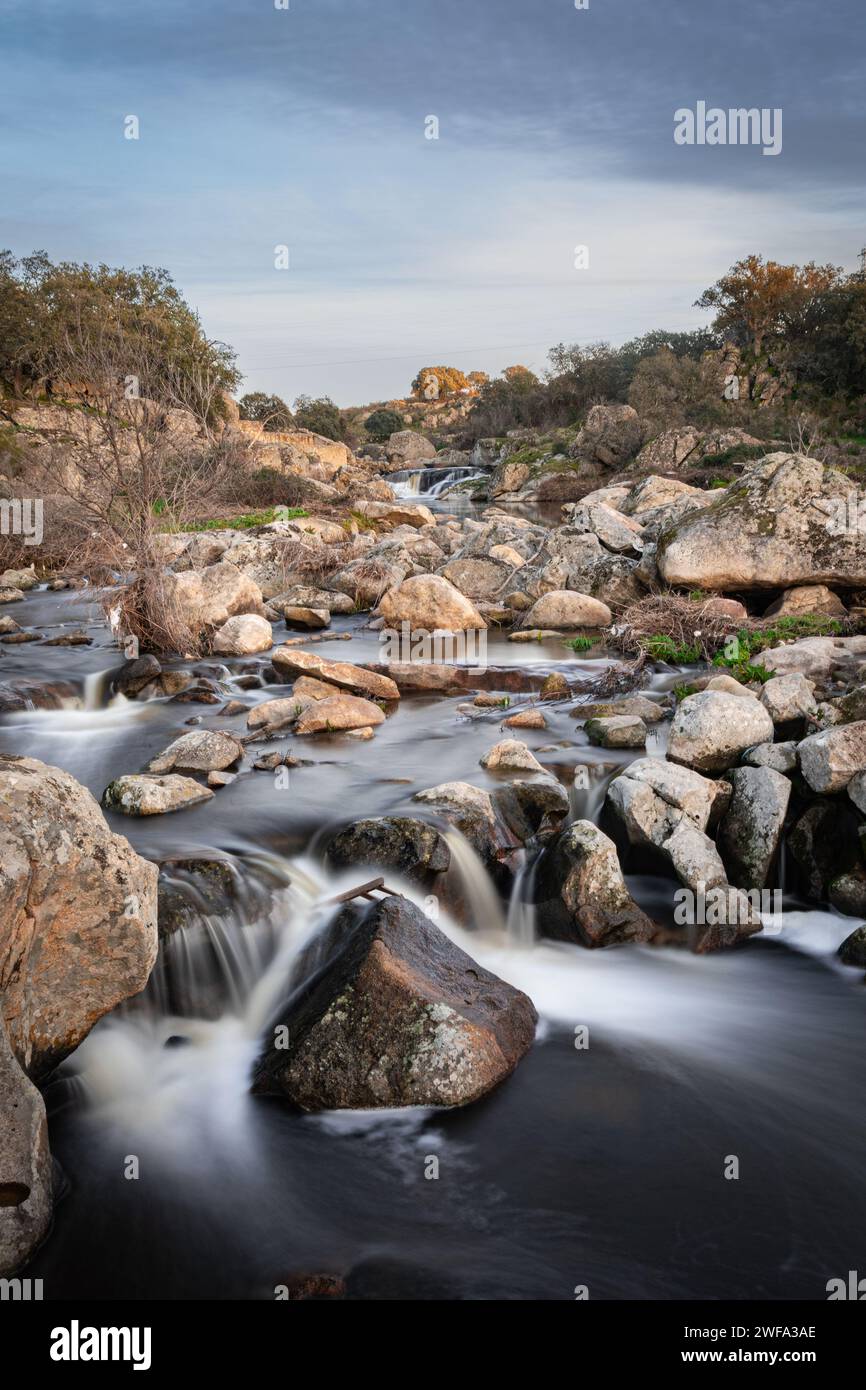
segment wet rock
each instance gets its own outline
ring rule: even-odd
[[[12,1274],[29,1259],[48,1232],[52,1211],[52,1174],[45,1107],[41,1094],[22,1069],[11,1048],[3,1021],[0,1016],[0,1206],[0,1278]]]
[[[229,785],[237,779],[237,774],[224,771],[215,770],[208,773],[207,780],[208,787],[218,789]]]
[[[253,764],[254,769],[262,771],[272,771],[281,766],[294,767],[299,766],[299,760],[289,754],[285,754],[275,751],[261,755]]]
[[[688,696],[680,703],[673,718],[668,745],[668,756],[672,761],[702,772],[723,770],[735,764],[744,750],[755,744],[771,740],[773,736],[773,722],[768,712],[758,700],[708,690]]]
[[[590,821],[580,820],[568,827],[542,855],[536,879],[535,898],[539,926],[544,935],[563,940],[576,940],[591,947],[634,941],[650,941],[655,934],[656,926],[634,901],[626,888],[614,843]]]
[[[247,728],[253,732],[259,732],[266,736],[292,725],[310,702],[311,697],[294,696],[278,698],[262,702],[251,709],[247,716]]]
[[[148,764],[148,771],[152,773],[167,773],[175,771],[196,771],[200,772],[221,771],[238,762],[243,755],[243,745],[236,737],[222,731],[198,730],[181,736]]]
[[[426,884],[432,875],[447,871],[450,865],[451,855],[447,842],[435,827],[424,821],[409,817],[377,817],[360,820],[340,831],[328,845],[327,860],[331,867],[338,870],[367,865],[377,868],[394,870],[414,882]]]
[[[505,727],[514,728],[545,729],[547,725],[544,715],[537,707],[517,711],[503,721]]]
[[[495,744],[480,760],[481,766],[489,770],[508,771],[521,771],[545,773],[545,770],[532,753],[528,746],[520,740],[506,739]]]
[[[387,663],[371,663],[368,670],[389,676],[403,693],[434,693],[444,695],[457,695],[479,690],[523,693],[540,691],[546,678],[517,667],[461,666],[429,662],[391,662]]]
[[[225,717],[233,717],[245,713],[248,707],[243,701],[235,699],[228,701],[219,714]]]
[[[784,775],[768,767],[746,767],[734,768],[728,775],[733,789],[733,799],[720,827],[718,843],[731,884],[744,889],[763,889],[766,885],[778,852],[791,793],[791,783]]]
[[[241,656],[269,651],[273,644],[273,637],[271,625],[265,618],[254,614],[239,614],[228,619],[213,636],[212,651],[217,654]]]
[[[801,774],[814,791],[825,794],[843,791],[856,773],[866,770],[866,720],[822,730],[809,736],[797,745]]]
[[[368,700],[341,692],[337,695],[309,703],[299,716],[295,725],[295,732],[300,736],[319,733],[359,730],[371,728],[385,721],[385,713],[379,706]]]
[[[158,921],[159,937],[163,939],[200,920],[202,916],[225,916],[234,905],[237,897],[237,881],[229,861],[221,859],[189,858],[165,861],[161,866],[158,887]]]
[[[788,837],[788,846],[794,860],[801,870],[806,891],[814,901],[825,901],[829,886],[835,880],[851,872],[861,861],[860,841],[858,834],[858,817],[852,808],[838,802],[821,800],[807,807],[794,826]]]
[[[156,957],[157,868],[138,856],[121,836],[112,834],[94,798],[67,773],[33,759],[0,754],[0,995],[11,1045],[22,1066],[37,1079],[45,1074],[82,1041],[96,1021],[123,1000],[143,989]]]
[[[644,758],[631,763],[609,786],[606,802],[623,822],[630,843],[652,845],[665,855],[684,884],[694,889],[726,883],[725,870],[714,844],[705,831],[714,816],[730,797],[730,785],[713,782],[690,769],[667,763],[660,759]]]
[[[213,798],[214,792],[191,778],[175,775],[129,774],[117,778],[108,786],[103,794],[103,805],[108,809],[127,815],[143,816],[169,813],[183,810]]]
[[[565,631],[586,628],[601,628],[609,626],[612,620],[612,615],[608,605],[588,595],[567,590],[553,590],[539,597],[523,619],[523,627],[528,628],[538,628]]]
[[[279,675],[301,676],[308,675],[327,682],[335,687],[373,699],[396,700],[400,698],[400,690],[395,682],[375,669],[332,660],[294,648],[277,647],[271,655],[273,664]]]
[[[15,632],[20,631],[19,624],[10,616],[6,615],[0,619],[0,634],[4,635]]]
[[[92,645],[92,639],[85,630],[78,629],[46,640],[44,645],[50,647]]]
[[[594,718],[587,721],[584,729],[591,742],[606,748],[638,748],[645,747],[647,738],[647,729],[642,719],[636,716],[618,715],[614,716]]]
[[[845,964],[866,970],[866,925],[861,925],[854,930],[842,943],[838,949],[838,957]]]
[[[571,689],[565,676],[560,672],[551,672],[544,680],[539,695],[541,699],[553,701],[570,698]]]
[[[379,613],[389,628],[407,622],[410,631],[461,631],[485,629],[487,624],[473,603],[442,575],[422,574],[411,576],[385,594],[379,604]]]
[[[289,1042],[287,1048],[268,1047],[255,1072],[254,1091],[283,1095],[305,1110],[423,1105],[451,1106],[466,1104],[483,1096],[508,1076],[532,1044],[537,1016],[530,1000],[466,956],[408,900],[392,896],[361,911],[353,906],[339,915],[330,932],[332,942],[346,944],[290,1005],[281,1019]]]
[[[18,601],[24,599],[24,592],[19,588],[0,587],[0,604],[4,604]]]

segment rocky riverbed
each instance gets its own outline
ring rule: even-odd
[[[578,1286],[595,1298],[822,1298],[827,1280],[855,1266],[862,1243],[856,1090],[861,1074],[866,874],[860,840],[866,814],[866,639],[860,631],[863,537],[828,538],[826,524],[845,481],[816,461],[778,452],[751,463],[721,495],[656,473],[608,485],[565,505],[555,524],[521,498],[451,507],[447,496],[358,500],[345,526],[330,514],[165,538],[171,600],[207,634],[206,650],[189,657],[123,656],[101,593],[24,571],[0,576],[0,826],[4,899],[0,924],[4,1106],[19,1117],[0,1147],[0,1253],[5,1271],[26,1266],[54,1297],[267,1297],[572,1298]],[[675,646],[623,647],[624,614],[667,583],[692,596],[695,644],[719,621],[746,649],[712,665]]]

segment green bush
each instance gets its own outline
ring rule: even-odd
[[[376,442],[383,442],[389,439],[391,434],[400,431],[405,427],[402,417],[395,411],[387,409],[380,409],[373,412],[365,422],[365,429],[370,438]]]

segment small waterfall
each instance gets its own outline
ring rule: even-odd
[[[479,931],[504,936],[506,929],[506,923],[498,895],[487,871],[478,855],[461,832],[453,827],[443,831],[443,835],[450,849],[453,863],[459,876],[469,911],[471,927]]]
[[[435,499],[443,495],[459,483],[465,483],[487,476],[484,472],[468,466],[451,468],[424,468],[412,470],[401,470],[390,475],[388,480],[398,498],[421,500],[425,498]]]
[[[83,709],[87,712],[94,712],[106,708],[108,704],[108,693],[111,676],[116,667],[111,667],[98,672],[91,673],[85,676],[83,694]]]
[[[506,925],[506,933],[509,943],[518,949],[527,949],[533,946],[536,940],[536,912],[534,900],[535,879],[539,857],[535,856],[528,864],[525,857],[516,875],[509,903]]]

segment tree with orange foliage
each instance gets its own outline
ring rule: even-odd
[[[813,261],[804,266],[783,265],[752,254],[737,263],[696,301],[696,307],[717,309],[714,329],[760,357],[766,339],[784,334],[807,314],[818,298],[839,282],[842,271],[833,265],[818,266]]]

